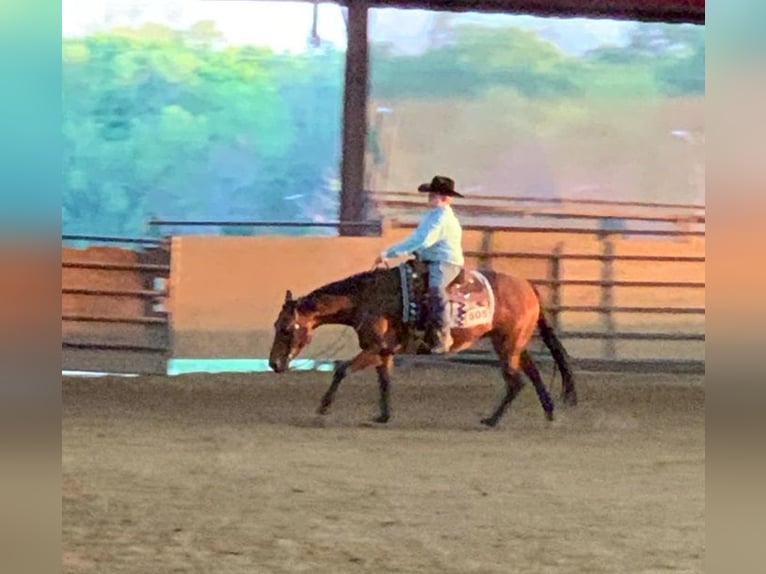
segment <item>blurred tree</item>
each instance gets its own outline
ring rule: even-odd
[[[62,222],[63,232],[143,235],[149,214],[177,218],[293,220],[335,220],[337,216],[344,54],[328,47],[298,55],[279,55],[260,48],[227,46],[212,22],[200,22],[181,32],[156,25],[63,39],[62,124],[65,141]],[[603,46],[580,57],[565,54],[554,44],[525,29],[451,25],[452,19],[443,19],[433,33],[431,48],[418,55],[400,55],[385,46],[372,45],[372,100],[409,100],[453,106],[451,102],[487,107],[492,114],[474,125],[461,125],[456,117],[441,116],[439,121],[456,123],[451,132],[446,126],[431,126],[441,137],[466,138],[479,150],[491,130],[500,131],[503,138],[548,137],[594,124],[585,102],[595,98],[619,101],[705,93],[704,27],[659,25],[638,25],[623,46]]]
[[[285,197],[299,192],[309,195],[327,193],[324,177],[328,164],[337,163],[340,127],[341,56],[331,52],[301,59],[278,56],[262,49],[222,47],[216,31],[209,23],[201,23],[182,33],[152,25],[136,30],[118,30],[63,42],[63,104],[65,148],[65,187],[62,209],[63,232],[143,234],[148,213],[177,218],[234,218],[295,219],[296,209]]]

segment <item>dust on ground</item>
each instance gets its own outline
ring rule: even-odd
[[[705,502],[704,388],[702,377],[578,373],[579,406],[557,408],[555,422],[547,423],[530,384],[526,387],[496,429],[482,429],[477,420],[490,413],[503,392],[499,372],[483,366],[431,367],[397,368],[392,389],[392,421],[385,427],[367,423],[377,412],[378,391],[374,373],[360,373],[343,381],[331,414],[321,419],[314,411],[331,375],[312,373],[77,379],[63,381],[63,568],[66,573],[353,573],[575,573],[702,572],[705,547]]]

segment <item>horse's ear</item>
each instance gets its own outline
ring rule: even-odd
[[[285,297],[285,303],[288,303],[292,301],[293,300],[293,296],[291,290],[288,289],[286,292]]]

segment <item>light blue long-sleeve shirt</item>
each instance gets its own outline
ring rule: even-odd
[[[431,261],[446,262],[461,266],[465,265],[462,249],[462,228],[450,205],[444,205],[429,210],[410,236],[385,250],[382,255],[387,258],[395,257],[406,254],[415,253],[422,260]]]

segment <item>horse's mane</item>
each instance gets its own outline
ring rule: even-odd
[[[377,269],[361,272],[333,282],[324,285],[312,291],[305,296],[300,298],[298,306],[299,312],[310,312],[316,308],[317,300],[323,296],[352,296],[361,294],[369,287],[375,283],[382,275],[387,273],[391,270]]]

